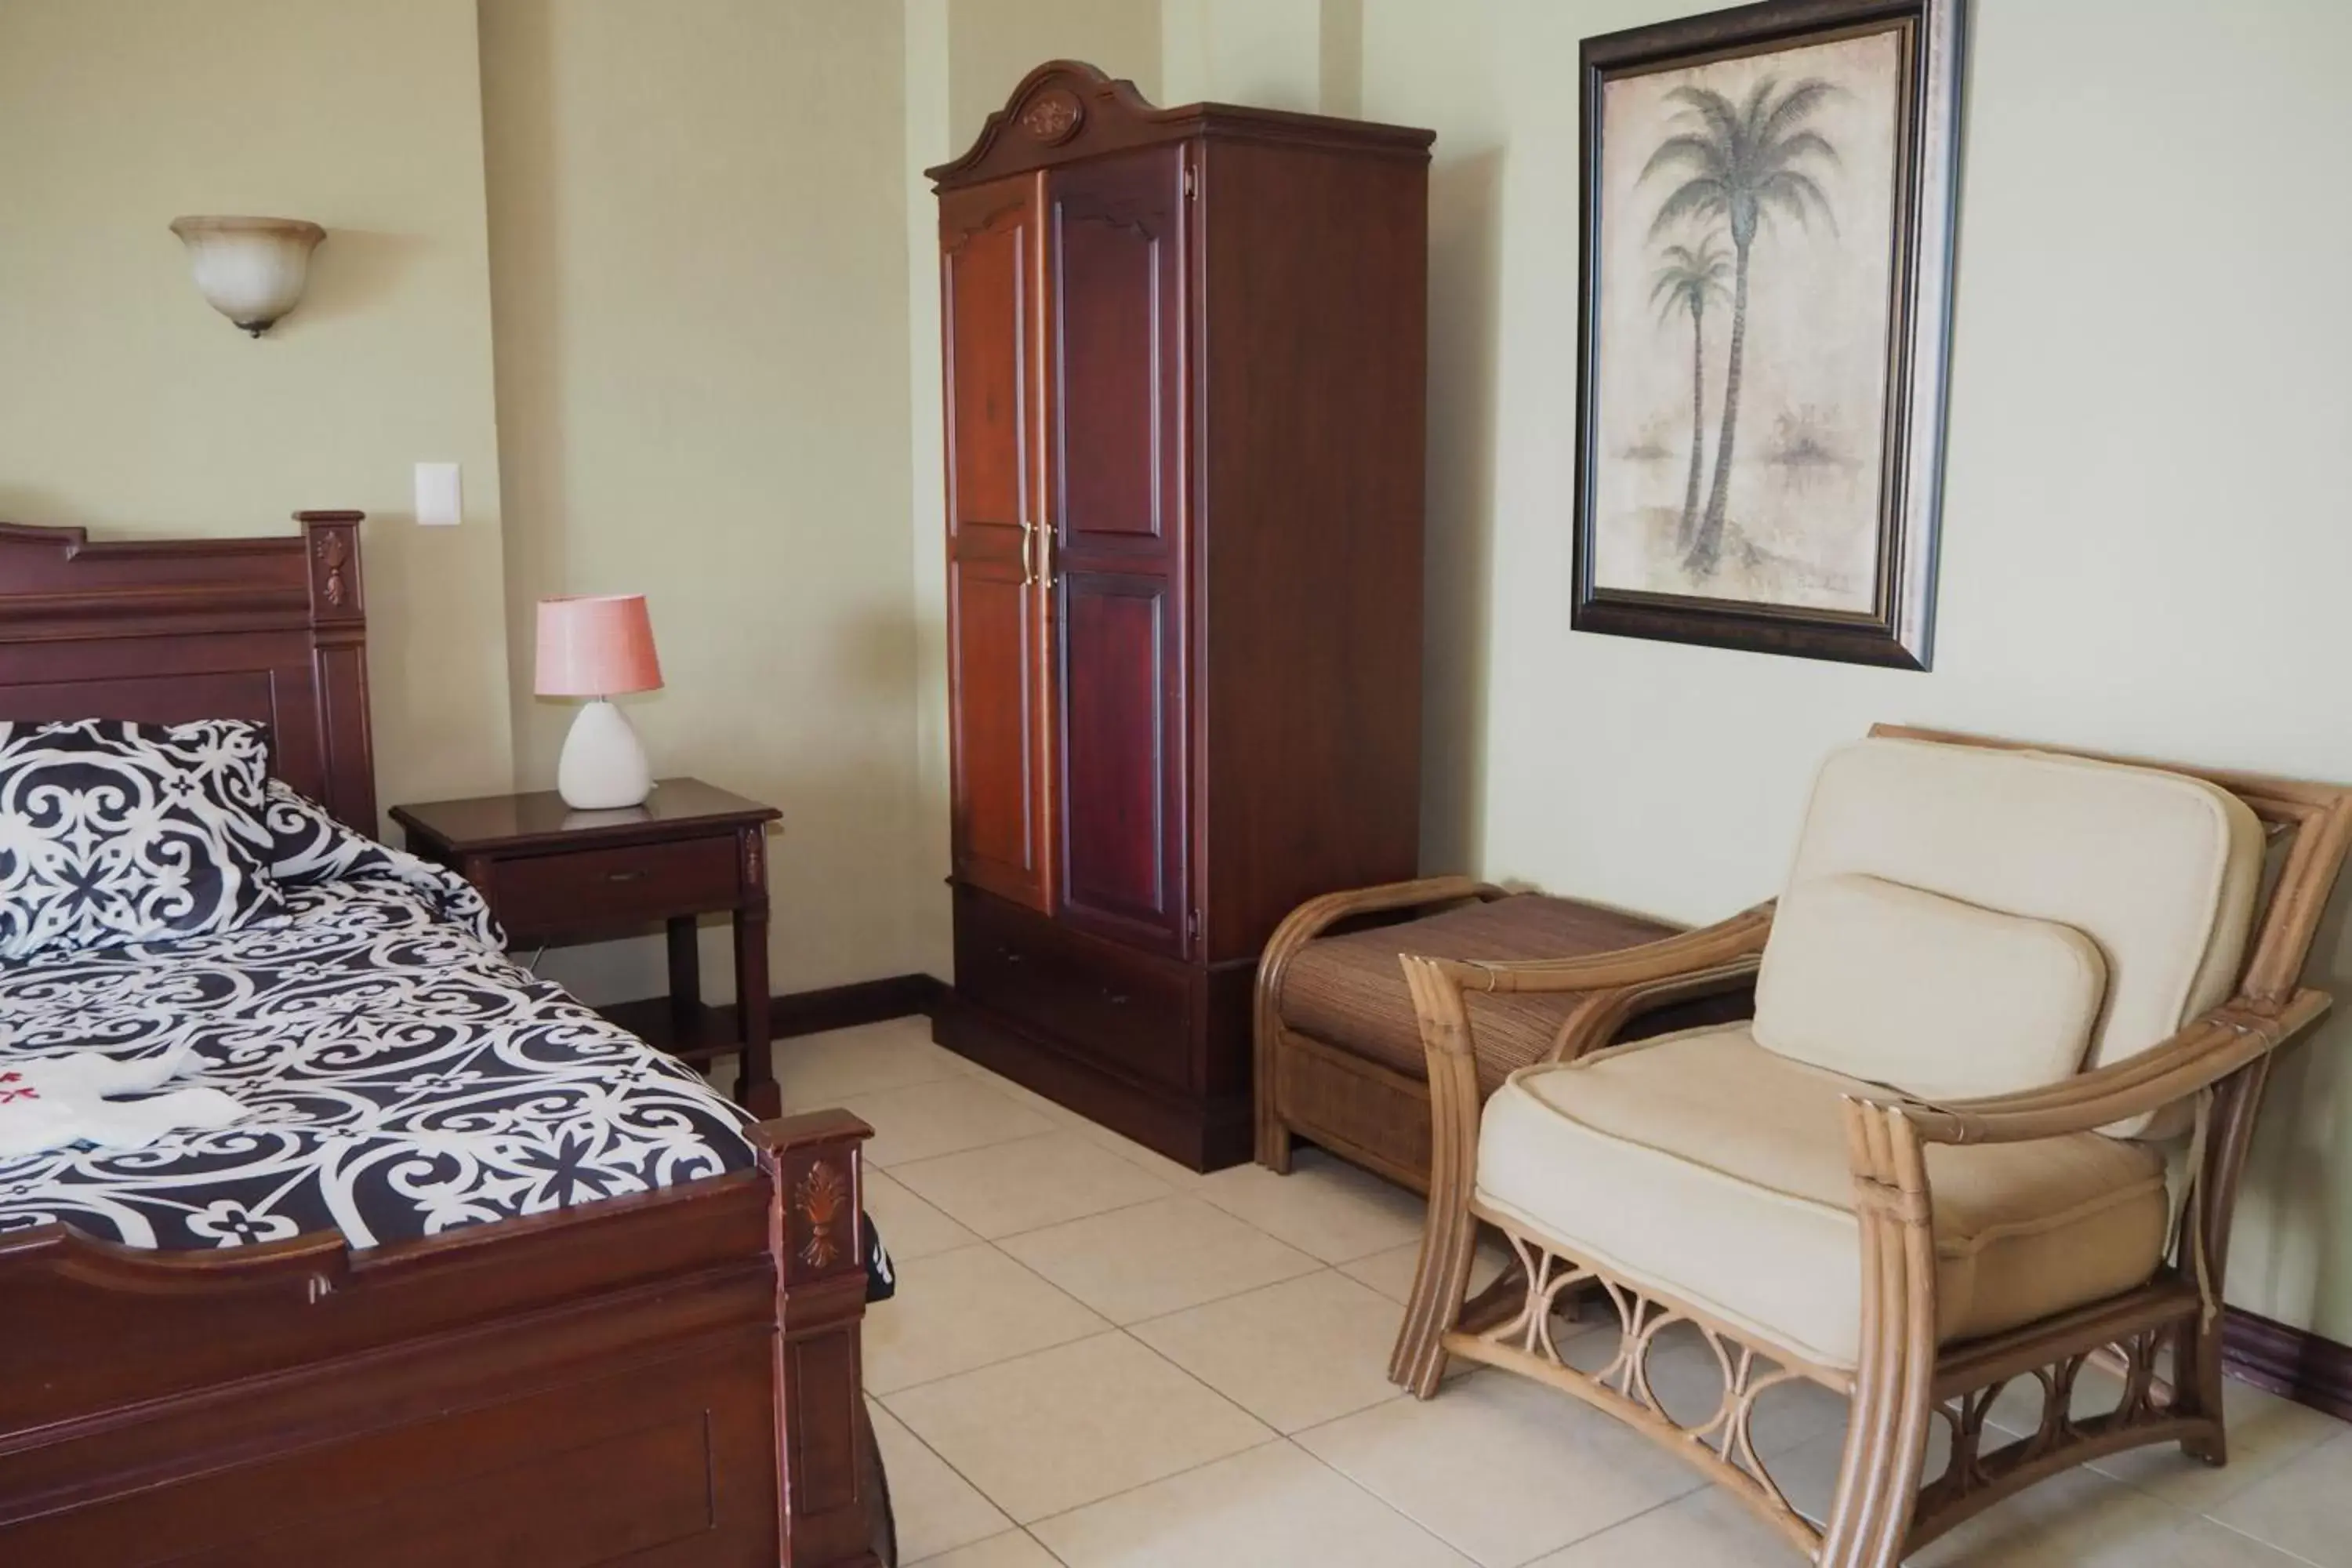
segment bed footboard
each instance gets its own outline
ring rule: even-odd
[[[764,1123],[759,1130],[765,1164],[772,1173],[772,1255],[776,1258],[779,1298],[775,1385],[782,1428],[781,1524],[786,1564],[872,1563],[877,1516],[887,1525],[887,1500],[867,1495],[881,1483],[879,1466],[866,1464],[873,1439],[863,1405],[861,1336],[866,1288],[860,1147],[871,1129],[846,1111],[829,1110]]]
[[[512,1564],[551,1568],[603,1563],[869,1568],[871,1528],[861,1454],[859,1145],[869,1131],[848,1113],[830,1110],[761,1125],[757,1170],[532,1217],[471,1226],[436,1238],[352,1253],[336,1232],[219,1253],[159,1253],[93,1242],[61,1226],[0,1237],[0,1562],[48,1564]]]

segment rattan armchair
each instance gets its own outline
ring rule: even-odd
[[[1944,895],[1930,916],[1981,923],[2003,963],[2030,949],[2069,985],[2073,953],[2095,978],[2078,1066],[1981,1095],[1909,1092],[1872,1078],[1936,1077],[1932,1063],[1877,1076],[1790,1059],[1762,1042],[1768,1008],[1785,1047],[1797,971],[1844,951],[1797,928],[1800,897],[1816,921],[1823,812],[1854,809],[1855,785],[1829,804],[1832,759],[1784,897],[1717,925],[1619,953],[1505,964],[1405,957],[1428,1058],[1435,1162],[1419,1273],[1390,1369],[1394,1381],[1430,1398],[1450,1354],[1537,1378],[1617,1417],[1700,1468],[1823,1568],[1886,1568],[1983,1508],[2065,1468],[2136,1446],[2170,1442],[2215,1466],[2225,1462],[2219,1315],[2232,1206],[2272,1054],[2309,1029],[2332,1001],[2297,980],[2352,834],[2352,791],[2263,777],[2128,763],[1881,726],[1862,748],[1908,747],[1894,763],[1921,780],[1956,758],[1980,805],[1990,765],[2070,766],[2057,784],[2091,801],[2109,783],[2204,792],[2231,846],[2190,973],[2159,997],[2166,1026],[2134,1033],[2164,966],[2131,936],[2067,925],[2064,889],[2028,897],[2058,906],[2021,911],[1910,879],[1886,899]],[[1759,1394],[1795,1377],[1850,1396],[1852,1411],[1835,1495],[1817,1524],[1793,1507],[1754,1452],[1748,1428]],[[1465,994],[1482,992],[1585,992],[1550,1063],[1521,1070],[1482,1114]],[[1811,1226],[1783,1271],[1759,1252],[1665,1266],[1675,1226],[1707,1233],[1710,1202],[1738,1206],[1746,1161],[1770,1158],[1794,1172],[1755,1209],[1762,1223]],[[1717,1352],[1726,1385],[1717,1409],[1698,1424],[1676,1422],[1651,1394],[1646,1363],[1663,1329],[1691,1323]],[[1611,1047],[1625,1021],[1661,1003],[1758,976],[1757,1021]],[[1594,1373],[1567,1365],[1553,1344],[1554,1312],[1593,1294],[1613,1303],[1622,1329],[1614,1360]],[[1709,1073],[1752,1103],[1723,1110],[1679,1159],[1659,1099],[1705,1101]],[[2169,852],[2078,815],[2064,855],[2118,855],[2132,875]],[[2039,1429],[2005,1443],[1986,1418],[2001,1389],[2021,1378],[2041,1385]],[[1501,1229],[1518,1264],[1475,1300],[1464,1299],[1479,1224]],[[1662,1207],[1635,1228],[1611,1233],[1605,1209],[1574,1201],[1577,1184],[1619,1182],[1604,1204],[1641,1208],[1641,1172]],[[2029,972],[2011,984],[1973,984],[1943,997],[1961,1016],[1981,1004],[2032,1018]],[[1932,836],[1958,844],[1978,889],[2021,871],[1941,819]],[[2077,1374],[2095,1360],[2123,1373],[2113,1409],[2078,1414]],[[1894,802],[1884,823],[1843,837],[1863,859],[1885,856],[1910,803]],[[2048,1217],[1987,1225],[1984,1207],[2005,1184],[2011,1207],[2042,1202]],[[1780,1084],[1801,1111],[1776,1129],[1756,1084]],[[1843,1166],[1842,1194],[1806,1185],[1805,1160]],[[2014,1070],[1995,1040],[1959,1076]],[[1969,963],[1976,926],[1927,961]],[[1923,1476],[1935,1425],[1950,1439],[1942,1472]],[[2168,1185],[2158,1148],[2188,1148]],[[1781,1147],[1809,1129],[1832,1149]]]

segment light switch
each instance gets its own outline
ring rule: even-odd
[[[415,464],[414,483],[415,521],[422,526],[456,526],[461,521],[462,507],[459,464],[447,462],[422,462]]]

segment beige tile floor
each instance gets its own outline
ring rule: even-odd
[[[1427,1405],[1402,1397],[1383,1377],[1396,1312],[1412,1276],[1419,1204],[1412,1195],[1310,1152],[1287,1179],[1249,1166],[1201,1177],[932,1046],[919,1019],[786,1042],[778,1050],[788,1104],[846,1104],[875,1125],[866,1197],[901,1266],[900,1295],[867,1319],[866,1384],[895,1491],[905,1562],[929,1568],[1780,1568],[1799,1559],[1726,1497],[1628,1431],[1558,1394],[1486,1370],[1458,1376]],[[2150,1449],[2071,1472],[1966,1525],[1916,1560],[1937,1567],[2352,1568],[2352,1431],[2305,1408],[2232,1384],[2233,1464],[2217,1472]],[[1785,1387],[1766,1399],[1758,1441],[1793,1500],[1817,1513],[1834,1477],[1844,1415],[1839,1401],[1806,1387]],[[1654,1375],[1668,1405],[1713,1404],[1712,1359],[1694,1342],[1663,1351]],[[1570,1360],[1607,1355],[1607,1330],[1570,1341]],[[1995,1419],[2031,1423],[2031,1400],[2006,1402]]]

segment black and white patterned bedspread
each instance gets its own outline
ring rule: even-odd
[[[71,1149],[0,1161],[0,1231],[61,1219],[91,1237],[162,1248],[227,1247],[338,1226],[356,1247],[437,1234],[456,1226],[664,1186],[752,1164],[741,1113],[694,1075],[505,958],[486,909],[462,880],[405,855],[378,850],[371,864],[338,879],[289,889],[286,916],[214,936],[37,958],[0,971],[0,1058],[82,1048],[137,1058],[189,1039],[202,1068],[166,1086],[210,1085],[242,1102],[250,1117],[226,1129],[175,1133],[143,1150]]]

